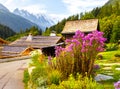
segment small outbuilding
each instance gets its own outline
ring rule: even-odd
[[[67,39],[72,38],[76,31],[79,30],[82,32],[85,32],[83,33],[87,34],[91,32],[96,30],[100,30],[99,25],[98,19],[89,19],[87,20],[79,20],[71,21],[67,21],[62,32],[62,35]]]

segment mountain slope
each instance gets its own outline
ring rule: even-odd
[[[29,28],[33,26],[37,26],[37,25],[24,18],[21,17],[10,12],[9,11],[9,10],[5,8],[7,7],[4,7],[1,3],[0,6],[0,24],[6,25],[7,26],[11,28],[12,29],[14,30],[12,31],[19,32],[21,30],[26,30],[24,29]]]
[[[113,5],[117,2],[119,2],[120,4],[120,0],[110,0],[104,5],[111,5],[109,4]]]
[[[19,10],[18,8],[16,9],[15,9],[13,13],[17,15],[21,16],[29,20],[34,23],[35,23],[40,26],[44,31],[46,27],[49,27],[55,24],[53,21],[44,14],[40,14],[34,15],[25,10]]]
[[[6,7],[1,4],[0,5],[0,12],[1,10],[5,11],[9,12],[9,11]]]

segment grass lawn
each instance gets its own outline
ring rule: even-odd
[[[120,50],[116,50],[114,51],[107,51],[99,53],[99,55],[102,55],[103,59],[101,60],[96,60],[96,63],[100,65],[102,67],[101,72],[101,73],[105,74],[103,73],[106,73],[107,70],[102,69],[105,67],[111,67],[114,65],[108,66],[110,65],[106,66],[103,66],[107,64],[115,64],[117,68],[120,68],[120,63],[119,65],[120,61],[120,57],[115,57],[115,54],[119,54],[120,56]],[[114,83],[115,82],[117,81],[113,79],[113,80],[102,81],[99,83],[104,85],[105,89],[114,89],[114,85],[113,87]],[[117,74],[116,76],[118,76]],[[111,69],[111,71],[112,71],[112,70]],[[119,71],[119,73],[120,73],[120,72]],[[119,79],[118,78],[118,80],[119,80]]]
[[[100,84],[103,84],[104,88],[107,89],[115,89],[114,86],[114,81],[109,80],[107,81],[100,82]]]
[[[115,54],[119,54],[120,56],[120,50],[117,50],[113,51],[109,51],[101,52],[97,55],[102,55],[103,59],[102,57],[102,60],[96,60],[96,64],[97,62],[99,64],[100,62],[100,64],[103,63],[120,63],[120,57],[115,57]]]
[[[103,56],[103,60],[111,60],[114,56],[116,54],[120,54],[120,50],[116,50],[114,51],[109,51],[98,53],[101,54]]]

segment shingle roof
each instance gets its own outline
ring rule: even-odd
[[[87,20],[81,20],[71,21],[67,21],[62,32],[62,34],[74,33],[77,31],[75,30],[80,30],[82,32],[90,32],[96,30],[97,30],[98,26],[98,19],[91,19]]]
[[[10,44],[10,45],[23,46],[30,46],[34,48],[42,48],[54,45],[58,43],[60,41],[61,37],[55,36],[34,36],[32,37],[32,41],[26,41],[27,37],[27,36],[23,37],[22,38],[15,41]]]
[[[18,56],[21,52],[25,50],[26,49],[25,45],[24,47],[12,46],[4,46],[2,50],[2,55],[5,56]]]
[[[31,47],[21,46],[4,46],[1,53],[2,53],[3,56],[20,56],[21,53],[25,51],[25,50],[30,48]]]
[[[20,52],[25,50],[27,48],[24,46],[18,46],[20,47],[16,46],[4,46],[2,51],[7,52],[11,52],[12,54],[12,52],[16,53],[20,53]]]

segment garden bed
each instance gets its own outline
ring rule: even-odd
[[[114,83],[118,81],[120,77],[120,71],[115,69],[120,67],[119,66],[119,65],[108,65],[105,63],[109,63],[114,62],[109,60],[113,57],[110,54],[110,53],[115,55],[117,53],[115,52],[107,52],[99,53],[103,56],[98,60],[95,60],[98,53],[98,52],[103,51],[104,47],[103,49],[105,39],[102,37],[103,33],[98,32],[94,32],[91,34],[89,34],[86,36],[82,33],[78,31],[75,35],[72,40],[66,40],[67,44],[66,42],[67,46],[64,48],[60,47],[56,47],[56,56],[54,57],[48,56],[48,57],[43,55],[42,53],[36,50],[35,52],[34,50],[31,56],[31,60],[29,63],[29,68],[32,68],[32,72],[28,71],[29,69],[25,71],[24,80],[26,89],[114,89]],[[96,81],[94,78],[99,74],[101,74],[103,79],[100,80],[102,81]],[[106,73],[106,69],[105,67],[109,68],[109,69]],[[109,75],[109,73],[112,73],[112,75]],[[114,63],[115,64],[115,60]],[[106,81],[105,79],[106,77]]]

